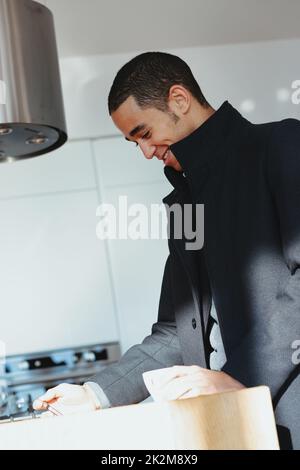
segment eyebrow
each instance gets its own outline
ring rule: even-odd
[[[146,128],[146,124],[141,124],[137,126],[134,129],[130,131],[129,135],[132,137],[138,133]],[[125,140],[130,141],[126,136],[125,139]]]

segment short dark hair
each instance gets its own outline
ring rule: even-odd
[[[162,111],[168,111],[168,98],[170,88],[174,85],[179,84],[188,89],[201,105],[208,106],[208,103],[202,93],[200,88],[189,67],[182,59],[177,56],[168,53],[158,52],[145,52],[133,58],[120,69],[115,78],[111,87],[108,99],[108,106],[110,115],[119,108],[119,107],[129,96],[133,96],[138,104],[141,108],[154,107]]]

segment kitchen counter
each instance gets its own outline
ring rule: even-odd
[[[163,403],[149,403],[119,407],[87,413],[56,417],[42,418],[0,425],[0,449],[128,449],[275,449],[279,449],[269,389],[265,386],[237,391]]]

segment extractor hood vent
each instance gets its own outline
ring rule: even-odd
[[[37,2],[30,0],[0,0],[0,162],[11,161],[38,156],[51,151],[63,145],[67,139],[66,127],[54,25],[53,16],[50,10]]]

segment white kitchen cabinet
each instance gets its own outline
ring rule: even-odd
[[[150,239],[134,240],[130,239],[122,240],[117,232],[117,240],[108,240],[109,256],[111,261],[113,281],[116,299],[118,320],[120,328],[121,349],[124,353],[131,345],[138,343],[151,332],[151,327],[157,318],[159,297],[164,266],[168,253],[167,240],[156,240]],[[163,163],[154,158],[150,161],[146,160],[139,149],[122,138],[99,139],[93,143],[97,170],[97,179],[98,185],[101,190],[101,202],[112,204],[119,215],[119,196],[126,196],[128,204],[142,204],[149,209],[151,203],[161,204],[163,197],[173,189],[167,180],[163,172]],[[132,220],[132,216],[128,221]]]
[[[144,239],[133,240],[129,238],[125,240],[118,239],[109,241],[109,248],[117,305],[118,318],[120,329],[121,348],[124,353],[132,345],[140,342],[146,335],[150,334],[152,324],[157,320],[159,297],[164,266],[168,253],[167,240],[160,239],[156,240]],[[128,204],[144,204],[147,208],[152,203],[160,204],[162,198],[169,190],[166,183],[154,183],[135,186],[129,186],[118,188],[109,188],[105,190],[104,201],[118,206],[119,196],[127,196]]]
[[[94,141],[94,148],[96,159],[97,170],[100,180],[101,185],[107,187],[134,184],[139,184],[155,182],[164,182],[165,178],[163,170],[164,166],[163,162],[154,158],[150,160],[146,159],[139,148],[133,143],[127,141],[122,137],[115,137],[111,138],[107,138]]]
[[[97,194],[95,190],[30,197],[0,201],[0,257],[1,261],[0,276],[1,293],[0,298],[1,325],[0,339],[6,343],[7,354],[14,354],[90,344],[100,342],[119,341],[117,327],[104,243],[96,238],[96,218]]]
[[[30,196],[42,193],[51,193],[63,191],[71,191],[95,188],[96,184],[92,158],[91,145],[90,141],[75,141],[66,143],[63,147],[48,154],[34,158],[0,165],[0,199],[15,197]]]

